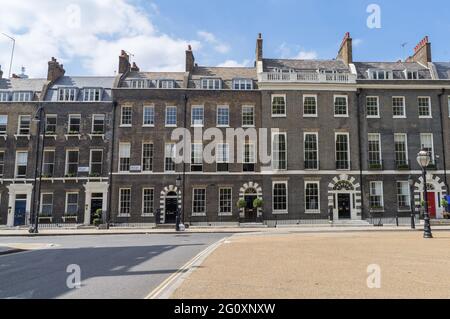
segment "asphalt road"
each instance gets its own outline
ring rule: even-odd
[[[210,245],[229,235],[226,234],[199,234],[153,235],[79,236],[64,237],[12,238],[0,238],[0,244],[16,243],[53,244],[54,246],[48,249],[30,251],[8,255],[0,256],[0,298],[42,298],[47,299],[51,298],[86,299],[96,298],[103,299],[138,299],[145,298],[151,291],[195,256]],[[68,265],[79,265],[81,272],[81,288],[69,288],[67,284],[68,277],[70,283],[75,282],[73,273],[67,273]]]

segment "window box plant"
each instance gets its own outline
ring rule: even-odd
[[[247,207],[247,203],[244,199],[240,199],[237,203],[237,207],[240,209],[245,209]]]
[[[374,170],[381,170],[382,168],[382,164],[380,163],[373,163],[369,164],[369,169]]]
[[[409,170],[409,165],[407,164],[397,164],[397,169],[400,170]]]

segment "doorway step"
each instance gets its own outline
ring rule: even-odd
[[[332,225],[335,227],[358,227],[371,226],[371,225],[368,221],[364,220],[336,220],[338,221],[334,221]]]
[[[76,227],[78,228],[76,229],[86,230],[97,229],[97,227],[90,225],[80,225]]]

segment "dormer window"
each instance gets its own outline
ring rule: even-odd
[[[205,78],[201,80],[201,85],[202,89],[209,90],[220,90],[222,87],[222,80],[218,78]]]
[[[419,78],[419,72],[417,71],[410,71],[406,70],[404,71],[405,73],[405,78],[409,80],[418,80]]]
[[[146,87],[145,82],[147,81],[140,79],[129,80],[130,86],[130,88],[137,89],[142,89]]]
[[[159,85],[157,86],[161,89],[173,89],[175,86],[175,81],[173,80],[159,80]]]
[[[0,102],[9,102],[10,94],[9,92],[0,92]]]
[[[83,91],[83,100],[86,102],[94,102],[101,101],[102,99],[102,92],[103,92],[101,88],[84,88]]]
[[[16,102],[27,102],[32,101],[33,92],[27,91],[20,91],[16,92],[13,92],[13,101]]]
[[[76,101],[77,95],[77,88],[59,88],[58,95],[58,100],[61,101],[65,102]]]
[[[369,78],[372,80],[392,80],[393,78],[392,71],[378,70],[370,70],[368,71],[369,75]]]
[[[253,90],[253,80],[251,79],[233,79],[233,89],[236,90]]]

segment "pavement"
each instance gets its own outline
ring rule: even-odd
[[[230,235],[225,233],[179,234],[161,234],[143,235],[139,234],[92,236],[93,235],[38,237],[0,237],[1,250],[21,248],[21,252],[0,255],[0,299],[32,299],[36,298],[51,299],[143,299],[175,273],[185,269],[184,265],[188,264],[193,258],[218,241]],[[77,289],[78,273],[81,285]]]
[[[411,231],[410,226],[399,226],[387,225],[382,227],[366,226],[334,226],[327,224],[322,225],[308,225],[282,226],[278,228],[258,227],[252,227],[248,228],[240,227],[192,227],[183,232],[177,232],[171,229],[137,228],[116,228],[108,230],[90,229],[69,229],[65,228],[51,229],[41,229],[38,234],[29,234],[28,229],[18,229],[6,228],[0,229],[0,237],[11,237],[15,236],[20,237],[57,236],[65,236],[108,235],[137,235],[154,234],[158,235],[169,234],[205,234],[218,233],[216,234],[256,233],[291,232],[311,233],[318,232],[349,232],[362,231],[366,232],[393,231]],[[450,226],[433,226],[433,229],[446,230],[450,230]],[[418,225],[416,230],[423,230],[423,226]]]
[[[283,299],[370,298],[431,298],[450,299],[450,232],[434,230],[434,239],[424,239],[421,232],[359,232],[295,233],[238,234],[229,238],[213,252],[188,276],[173,284],[171,298],[176,299],[242,299],[264,299],[268,298]]]

